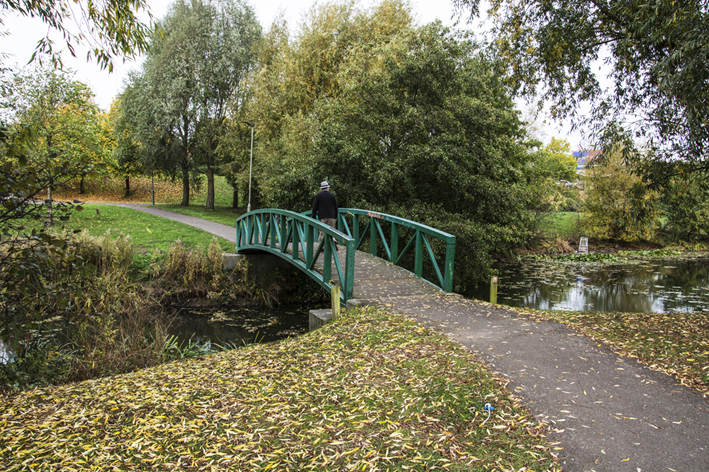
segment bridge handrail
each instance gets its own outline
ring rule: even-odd
[[[338,214],[338,229],[355,239],[355,248],[359,249],[367,236],[370,240],[370,253],[375,256],[383,257],[377,254],[377,240],[381,239],[386,254],[383,258],[397,265],[402,261],[402,257],[413,244],[414,248],[414,273],[419,277],[441,288],[447,292],[451,292],[453,287],[453,276],[456,236],[414,221],[388,214],[369,210],[346,208],[340,208]],[[446,250],[442,272],[430,243],[428,236],[440,240],[445,244]],[[401,226],[413,229],[415,234],[405,245],[403,249],[399,252],[398,230]],[[423,275],[423,267],[425,256],[427,254],[435,273],[436,281],[427,280]],[[391,223],[391,240],[389,244],[381,227],[381,220]],[[362,216],[370,219],[360,233],[360,220]],[[353,221],[351,229],[346,218],[348,214],[352,216]],[[300,215],[310,215],[310,212],[304,212]]]
[[[312,278],[329,291],[334,284],[331,279],[333,264],[341,285],[341,303],[345,303],[353,297],[355,243],[354,238],[306,215],[286,210],[265,208],[254,210],[239,217],[236,221],[236,251],[240,253],[256,251],[270,252],[288,260],[292,264],[298,266]],[[338,258],[331,256],[338,251],[337,244],[345,253],[345,267],[343,268]],[[322,254],[323,266],[322,274],[314,270],[315,264]],[[319,230],[328,235],[319,242],[318,237]]]

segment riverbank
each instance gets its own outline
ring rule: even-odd
[[[543,427],[505,388],[506,380],[492,375],[472,354],[443,336],[405,318],[370,308],[347,310],[342,317],[312,333],[271,344],[252,346],[195,359],[178,361],[124,375],[33,391],[3,399],[0,409],[0,458],[5,470],[92,470],[119,467],[136,470],[213,469],[226,470],[433,470],[559,470]]]

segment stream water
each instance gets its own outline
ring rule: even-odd
[[[498,276],[497,303],[509,306],[559,310],[617,312],[709,312],[709,256],[696,259],[642,260],[619,264],[577,263],[526,260],[522,262],[501,264],[497,266]],[[257,342],[268,342],[304,333],[308,330],[309,310],[319,307],[304,305],[282,305],[272,309],[220,308],[177,310],[170,315],[169,334],[175,336],[179,344],[189,343],[239,346]],[[486,301],[490,301],[490,286],[486,284],[463,294],[468,297]],[[0,341],[0,362],[6,362],[12,358],[12,351]]]
[[[662,313],[667,312],[709,312],[709,258],[689,259],[642,260],[619,264],[566,263],[546,261],[529,261],[501,264],[496,268],[499,274],[497,296],[497,303],[515,307],[525,307],[541,309],[581,311]],[[490,301],[490,285],[486,284],[463,294],[467,297]]]
[[[268,342],[305,333],[308,329],[309,323],[309,310],[315,307],[303,305],[281,305],[273,309],[231,308],[225,307],[197,309],[186,309],[176,310],[171,316],[169,334],[176,336],[179,342],[183,343],[194,342],[201,344],[208,342],[214,345],[222,346],[228,344],[239,346],[256,342]]]
[[[269,342],[306,333],[309,327],[309,311],[318,307],[299,304],[301,305],[281,305],[273,309],[231,308],[227,307],[179,309],[165,315],[169,322],[168,335],[175,337],[178,346],[184,347],[191,344],[201,346],[208,345],[213,348],[224,347],[237,347],[249,344]],[[0,363],[12,362],[15,350],[11,344],[5,343],[0,338]]]

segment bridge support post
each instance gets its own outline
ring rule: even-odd
[[[422,277],[423,271],[423,247],[422,236],[421,232],[417,230],[415,236],[415,267],[414,271],[417,276]]]

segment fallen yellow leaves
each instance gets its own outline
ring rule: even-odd
[[[345,315],[316,332],[272,344],[256,345],[191,360],[180,361],[129,374],[54,388],[37,390],[6,399],[0,407],[0,463],[2,470],[176,470],[351,470],[429,469],[468,470],[473,465],[481,470],[559,470],[543,434],[545,430],[475,358],[459,346],[409,320],[366,308]],[[487,414],[479,414],[487,402],[495,405],[490,424],[481,425]]]

